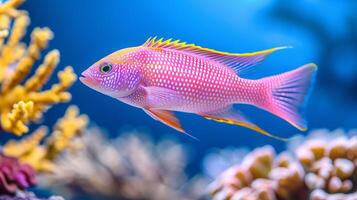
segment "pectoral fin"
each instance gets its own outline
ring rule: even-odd
[[[142,87],[145,91],[147,95],[148,101],[149,104],[152,105],[158,106],[163,105],[169,106],[171,104],[175,104],[175,102],[179,99],[179,95],[176,91],[166,88],[160,87],[151,86],[147,87]]]
[[[262,129],[253,123],[248,120],[243,114],[238,111],[231,108],[227,108],[225,109],[210,113],[205,113],[199,114],[202,116],[207,119],[216,121],[245,127],[265,135],[279,140],[286,141],[288,140],[288,138],[284,138],[273,135]]]

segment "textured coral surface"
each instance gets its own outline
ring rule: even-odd
[[[357,183],[357,138],[355,130],[348,133],[338,130],[332,132],[325,130],[317,130],[310,133],[310,136],[304,140],[296,141],[289,146],[294,146],[291,152],[287,151],[275,156],[274,149],[269,146],[258,148],[248,154],[244,157],[243,161],[226,170],[213,182],[209,188],[210,193],[213,199],[243,199],[254,200],[252,199],[271,200],[275,199],[298,200],[308,199],[317,200],[324,200],[329,199],[334,200],[357,199],[356,193]]]
[[[300,191],[304,189],[303,182],[304,171],[301,166],[288,154],[282,154],[276,157],[274,151],[270,146],[265,146],[267,147],[258,148],[246,155],[241,164],[232,167],[225,171],[209,188],[210,192],[215,199],[278,199],[305,199],[305,197],[297,197],[301,195]]]
[[[297,159],[298,159],[306,171],[305,182],[306,186],[312,191],[310,198],[318,200],[330,198],[341,199],[357,199],[357,135],[357,131],[350,131],[349,133],[345,133],[341,130],[336,130],[332,132],[325,130],[318,130],[311,133],[311,137],[298,146],[295,151]]]

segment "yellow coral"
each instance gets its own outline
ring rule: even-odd
[[[17,7],[23,3],[25,1],[23,0],[10,0],[6,2],[1,5],[0,10],[0,14],[6,14],[12,16],[16,16],[17,11],[16,8]]]
[[[10,113],[2,113],[1,116],[1,123],[4,129],[8,130],[12,130],[14,134],[19,135],[24,132],[28,132],[28,127],[24,124],[27,123],[29,119],[29,115],[33,110],[33,102],[31,101],[26,103],[22,101],[18,102],[20,103],[14,104],[13,109]]]
[[[51,137],[48,139],[46,144],[47,148],[47,159],[54,159],[58,154],[66,149],[70,145],[71,139],[78,135],[81,131],[86,126],[88,122],[88,118],[86,115],[78,116],[79,115],[79,111],[77,107],[73,106],[72,106],[67,109],[67,110],[63,118],[58,120],[54,127],[54,130]]]
[[[48,128],[43,126],[39,128],[35,131],[29,136],[25,138],[24,138],[20,141],[12,140],[8,141],[5,146],[7,148],[3,148],[3,153],[7,155],[11,155],[15,157],[21,157],[21,156],[26,154],[29,152],[33,151],[33,149],[40,145],[40,144],[43,139],[47,134],[48,130],[46,129]]]
[[[58,50],[52,50],[45,56],[42,64],[37,68],[32,76],[28,77],[31,72],[34,65],[41,57],[41,52],[48,46],[48,42],[53,38],[53,32],[48,28],[36,28],[32,31],[30,44],[28,46],[21,42],[26,33],[27,28],[30,22],[27,12],[16,9],[25,0],[10,0],[0,5],[0,130],[7,131],[19,136],[29,131],[28,124],[36,121],[42,118],[43,113],[50,107],[55,104],[71,100],[71,94],[67,91],[72,84],[76,81],[77,77],[74,73],[72,67],[68,66],[57,74],[59,82],[53,85],[47,90],[43,90],[44,85],[46,84],[59,62],[60,58],[60,54]],[[78,135],[88,122],[88,118],[84,115],[79,115],[78,107],[72,106],[68,108],[64,117],[58,121],[54,127],[53,132],[47,139],[44,139],[48,133],[48,128],[44,126],[40,127],[29,136],[19,141],[12,140],[6,143],[2,150],[5,155],[16,157],[21,161],[29,164],[38,171],[51,171],[54,167],[53,162],[62,151],[72,145],[71,140]]]
[[[28,131],[27,124],[39,120],[44,112],[52,105],[62,102],[66,102],[71,99],[71,95],[67,91],[77,78],[70,65],[58,73],[59,83],[53,85],[49,90],[41,91],[59,62],[60,55],[58,50],[52,50],[45,56],[43,64],[38,67],[34,75],[25,81],[24,81],[30,72],[35,62],[40,59],[41,51],[47,47],[48,43],[53,37],[52,31],[48,28],[35,28],[31,35],[31,41],[27,48],[21,41],[25,33],[30,20],[26,12],[16,9],[24,0],[10,0],[0,5],[0,101],[0,117],[1,115],[0,125],[1,129],[15,134],[20,135]],[[25,105],[19,101],[26,102],[26,106],[31,104],[31,109],[23,107],[22,111],[20,107]],[[19,117],[19,113],[25,113],[26,115]]]
[[[59,119],[55,125],[53,132],[50,137],[45,140],[44,144],[40,144],[49,131],[46,127],[41,127],[34,132],[29,136],[19,141],[12,140],[8,142],[4,145],[3,152],[5,155],[19,158],[22,162],[30,164],[34,169],[41,172],[45,172],[52,171],[54,168],[53,162],[60,153],[71,145],[71,141],[87,126],[88,121],[88,117],[85,115],[79,115],[78,107],[74,106],[70,106],[67,110],[63,118]]]

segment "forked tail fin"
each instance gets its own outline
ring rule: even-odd
[[[310,92],[314,79],[317,70],[317,66],[311,63],[303,66],[294,70],[281,74],[261,79],[265,85],[269,85],[269,93],[268,97],[270,97],[267,105],[263,105],[263,108],[285,120],[300,130],[304,131],[307,129],[307,125],[306,121],[302,115],[302,111],[304,107]]]

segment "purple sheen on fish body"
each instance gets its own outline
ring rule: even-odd
[[[82,77],[80,77],[80,81],[89,87],[99,92],[115,97],[124,97],[130,95],[137,87],[141,79],[140,72],[134,67],[128,63],[122,62],[118,63],[116,60],[110,59],[106,59],[96,63],[82,73]]]

